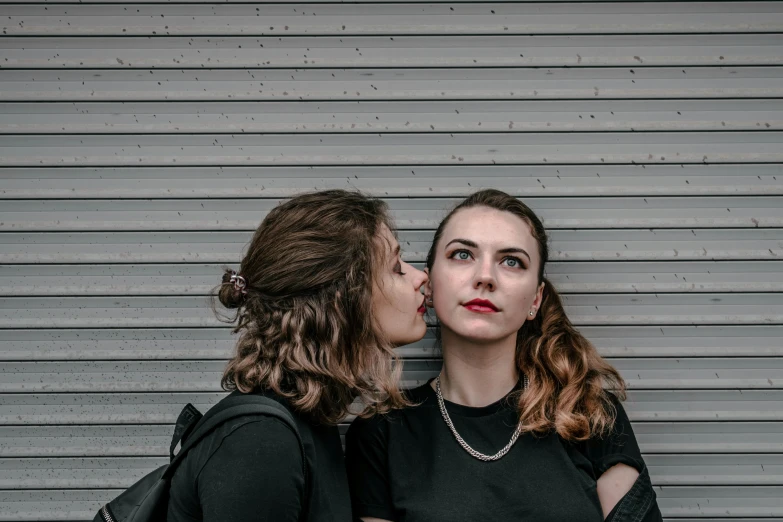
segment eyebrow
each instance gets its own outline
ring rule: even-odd
[[[398,243],[396,247],[392,252],[392,254],[390,258],[393,262],[400,254],[401,250],[401,247]]]
[[[478,244],[472,241],[465,239],[456,238],[456,239],[451,240],[450,242],[445,245],[445,247],[447,247],[453,243],[460,243],[472,248],[478,248]]]
[[[531,258],[530,255],[524,249],[516,247],[510,247],[499,250],[498,253],[505,254],[514,253],[518,253],[522,254],[527,257],[530,262]],[[460,243],[472,248],[478,248],[478,244],[470,240],[458,238],[452,240],[444,246],[447,247],[454,243]]]
[[[502,249],[498,251],[499,253],[504,254],[514,253],[518,253],[522,254],[527,257],[530,262],[530,256],[524,249],[520,248],[511,247],[511,248]]]

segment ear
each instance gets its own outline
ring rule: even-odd
[[[545,283],[543,281],[538,287],[536,291],[536,296],[534,300],[531,304],[531,311],[535,310],[534,311],[532,316],[528,315],[527,320],[534,320],[537,316],[540,310],[541,305],[543,300],[543,292],[545,287]]]
[[[534,301],[536,308],[539,309],[543,300],[543,292],[545,287],[545,283],[543,281],[539,286],[536,293],[536,297]]]

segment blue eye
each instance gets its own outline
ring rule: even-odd
[[[512,257],[508,257],[503,260],[506,264],[506,266],[513,268],[522,268],[523,266],[520,260],[516,258]]]
[[[468,260],[472,257],[469,251],[463,250],[455,250],[449,257],[449,258],[464,261]]]

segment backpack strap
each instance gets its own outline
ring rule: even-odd
[[[170,447],[169,457],[171,462],[181,449],[182,443],[186,440],[203,416],[190,402],[181,410],[174,427],[174,431]]]
[[[303,473],[305,481],[305,496],[302,513],[299,520],[306,521],[308,517],[312,485],[310,466],[313,461],[314,449],[309,436],[306,444],[295,419],[286,407],[273,399],[262,395],[252,394],[239,394],[227,397],[214,406],[192,426],[175,434],[172,446],[177,445],[182,447],[176,453],[172,450],[173,457],[164,474],[167,479],[171,477],[181,461],[194,446],[212,432],[217,427],[234,418],[250,415],[264,415],[276,418],[280,420],[290,427],[296,436],[301,452],[303,463]],[[196,409],[190,404],[185,407],[189,418],[193,415],[191,410]]]

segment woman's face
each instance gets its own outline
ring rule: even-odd
[[[424,297],[420,289],[427,280],[426,274],[401,260],[399,242],[384,224],[377,240],[377,246],[383,254],[380,268],[373,284],[372,299],[373,315],[380,333],[396,346],[408,344],[422,339],[426,332],[426,324],[423,317],[425,312]]]
[[[544,286],[537,281],[540,261],[537,241],[532,235],[529,225],[514,214],[485,207],[472,207],[456,212],[446,226],[438,243],[426,293],[431,293],[435,310],[444,332],[449,331],[464,339],[483,344],[502,341],[516,335],[526,320],[534,319],[540,306]]]

